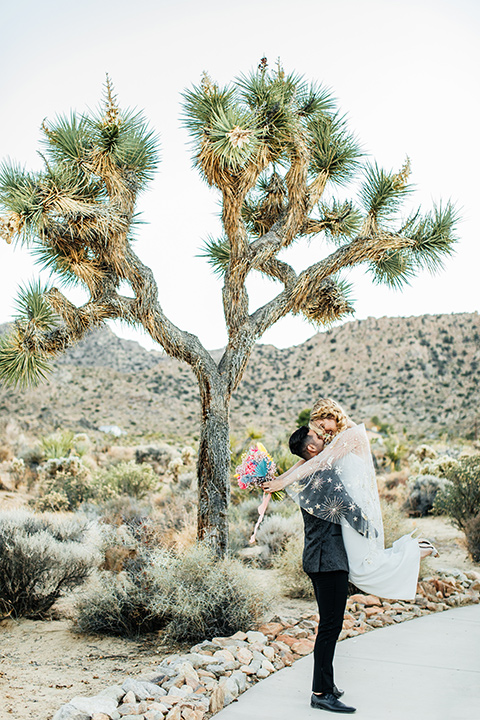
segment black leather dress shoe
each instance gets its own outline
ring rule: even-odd
[[[326,693],[320,696],[312,693],[311,700],[311,707],[339,713],[355,713],[356,708],[346,705],[338,700],[333,693]]]
[[[334,683],[333,688],[333,695],[338,699],[344,695],[344,690],[337,688],[337,687]]]

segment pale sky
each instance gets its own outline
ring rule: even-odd
[[[2,100],[0,158],[10,157],[31,169],[40,169],[39,130],[42,120],[75,109],[81,112],[99,105],[106,71],[112,78],[121,106],[141,108],[161,138],[161,165],[150,190],[141,197],[139,207],[147,224],[141,227],[136,252],[152,268],[159,283],[160,301],[169,318],[183,329],[196,333],[208,348],[221,347],[226,340],[221,303],[221,284],[197,252],[208,234],[219,235],[217,194],[203,183],[192,168],[188,137],[180,122],[182,90],[198,82],[204,69],[220,84],[256,67],[260,58],[266,55],[272,67],[279,55],[287,72],[294,71],[330,87],[367,153],[383,167],[398,170],[408,154],[412,167],[411,181],[418,187],[407,210],[420,204],[425,211],[435,202],[454,200],[462,215],[455,255],[445,263],[445,270],[433,278],[424,272],[400,293],[373,284],[360,268],[350,274],[356,300],[356,318],[479,311],[478,272],[480,253],[476,223],[480,161],[479,140],[480,3],[476,0],[292,0],[193,1],[57,0],[16,0],[0,10],[2,32],[0,94]],[[38,273],[26,251],[0,242],[0,323],[10,319],[17,286]],[[311,325],[290,315],[265,334],[262,341],[283,347],[301,343],[316,332]],[[291,249],[287,256],[297,271],[326,254],[326,246],[320,239]],[[279,286],[253,278],[249,283],[252,310],[280,290]],[[131,330],[115,328],[123,336],[141,340],[148,348],[154,345]]]

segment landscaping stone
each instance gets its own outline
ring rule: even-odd
[[[313,651],[318,614],[305,614],[298,618],[277,616],[256,631],[238,632],[230,637],[219,637],[199,643],[183,655],[174,654],[164,659],[158,667],[154,679],[126,678],[122,685],[109,686],[95,697],[77,697],[59,709],[52,720],[152,720],[203,720],[205,713],[214,714],[233,701],[253,684]],[[357,593],[348,599],[340,640],[357,636],[369,631],[461,605],[480,602],[480,573],[448,570],[418,582],[415,602],[389,602],[372,595]]]
[[[90,720],[92,714],[83,712],[70,703],[69,703],[62,706],[54,715],[53,720]]]
[[[262,632],[254,631],[251,631],[247,632],[247,640],[249,644],[255,643],[259,643],[263,645],[267,643],[268,642],[268,638]]]

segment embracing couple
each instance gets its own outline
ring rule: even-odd
[[[334,685],[333,660],[337,640],[342,628],[349,580],[361,590],[384,598],[410,600],[415,598],[420,559],[438,551],[426,540],[416,540],[410,535],[403,536],[388,549],[384,549],[382,518],[371,452],[364,424],[357,426],[334,400],[320,398],[311,411],[309,426],[299,427],[291,436],[289,442],[291,452],[302,459],[281,476],[262,484],[266,493],[284,489],[300,506],[304,520],[305,538],[302,567],[312,580],[320,618],[314,650],[314,666],[311,707],[342,713],[353,713],[356,709],[338,700],[344,693]]]

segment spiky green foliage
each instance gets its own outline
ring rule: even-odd
[[[45,296],[46,289],[37,280],[20,289],[16,302],[16,314],[13,328],[0,339],[0,376],[7,385],[25,387],[37,384],[40,380],[44,380],[51,369],[47,354],[42,351],[40,338],[44,332],[50,331],[58,325],[59,319],[52,309]]]
[[[202,252],[197,256],[206,258],[208,262],[212,267],[214,272],[219,275],[223,275],[227,270],[230,259],[230,249],[228,239],[224,237],[218,240],[217,240],[210,236],[208,236],[202,247]]]
[[[355,207],[351,201],[345,201],[341,203],[334,199],[330,204],[322,203],[320,205],[321,221],[325,227],[325,231],[328,237],[338,245],[342,244],[349,238],[354,236],[360,229],[362,218],[360,211]]]
[[[412,191],[412,187],[406,183],[406,179],[404,180],[392,171],[388,172],[378,167],[376,163],[372,164],[368,163],[365,170],[365,178],[359,193],[359,198],[365,211],[371,215],[378,221],[385,220],[399,211],[406,196]]]
[[[345,185],[353,178],[360,168],[360,160],[362,153],[359,142],[349,130],[345,118],[336,114],[332,115],[319,114],[314,116],[308,123],[311,135],[312,156],[310,166],[310,173],[314,177],[321,173],[325,174],[331,182],[341,185]]]

